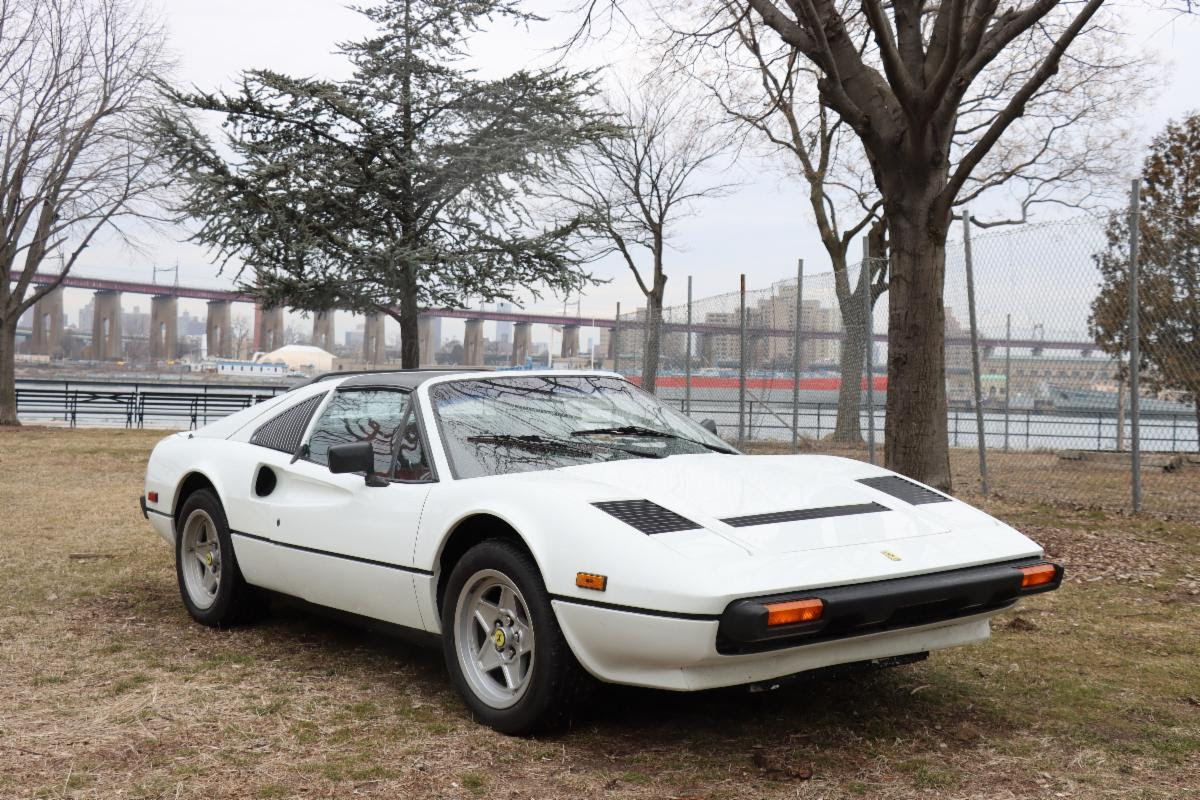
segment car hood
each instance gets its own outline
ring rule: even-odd
[[[757,555],[833,548],[943,534],[958,526],[999,525],[994,519],[956,500],[914,505],[858,482],[862,478],[894,474],[860,461],[826,456],[760,456],[712,454],[675,456],[664,459],[627,460],[576,466],[554,471],[559,478],[590,483],[595,503],[607,500],[646,500],[682,516]],[[760,515],[821,509],[810,518],[775,521]],[[737,520],[741,517],[759,517],[752,520]]]

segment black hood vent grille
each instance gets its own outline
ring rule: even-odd
[[[598,501],[593,505],[638,530],[649,535],[686,530],[700,529],[701,525],[647,500]]]
[[[859,504],[801,509],[724,518],[721,521],[733,527],[745,527],[781,523],[813,520],[890,511],[886,506],[873,502]]]
[[[943,502],[949,502],[951,498],[900,476],[882,476],[878,477],[859,479],[858,482],[894,497],[912,505],[918,505]]]

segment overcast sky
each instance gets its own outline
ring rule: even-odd
[[[292,74],[340,77],[348,73],[344,60],[333,52],[335,42],[359,38],[371,30],[365,19],[339,1],[320,0],[159,0],[158,6],[170,33],[170,44],[178,60],[177,80],[207,89],[230,85],[242,69],[265,67]],[[742,187],[727,197],[705,202],[694,216],[676,227],[676,250],[668,258],[668,305],[684,300],[687,274],[694,276],[696,297],[736,290],[738,273],[746,273],[748,286],[761,287],[795,274],[796,258],[804,258],[807,272],[827,271],[828,263],[812,229],[805,194],[795,182],[779,175],[774,164],[746,159],[734,172]],[[1156,52],[1162,64],[1163,90],[1140,110],[1140,132],[1145,141],[1170,119],[1200,108],[1197,77],[1200,73],[1200,20],[1145,12],[1135,4],[1135,28],[1127,32],[1131,46]],[[131,252],[110,242],[91,248],[76,267],[77,274],[149,279],[153,265],[172,266],[178,261],[181,282],[196,285],[228,285],[231,278],[218,276],[207,255],[197,247],[178,241],[180,233],[142,237],[141,252]],[[552,2],[529,2],[526,7],[552,19],[528,31],[502,29],[477,38],[472,47],[482,71],[498,73],[546,62],[545,50],[562,40],[576,22],[561,12],[572,0]],[[595,264],[595,272],[611,282],[587,290],[580,304],[582,316],[611,316],[617,301],[627,310],[638,306],[641,295],[624,265],[613,258]],[[620,64],[636,59],[637,44],[627,40],[579,56],[588,67],[604,56]],[[537,310],[562,309],[564,300],[549,298],[526,307]],[[87,300],[85,294],[73,291],[66,299],[69,313]],[[1139,163],[1113,166],[1134,175]]]

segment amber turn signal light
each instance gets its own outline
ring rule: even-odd
[[[823,611],[823,601],[816,598],[765,604],[768,614],[767,627],[817,621],[821,618]]]
[[[1022,574],[1021,589],[1027,589],[1037,587],[1053,582],[1057,574],[1057,570],[1054,564],[1047,563],[1043,563],[1019,568]]]
[[[590,589],[600,591],[605,591],[607,582],[607,576],[588,573],[578,572],[576,578],[576,586],[582,588]]]

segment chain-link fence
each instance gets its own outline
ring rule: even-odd
[[[947,248],[945,306],[947,420],[956,492],[1015,495],[1030,500],[1119,509],[1143,508],[1163,513],[1200,516],[1200,420],[1196,404],[1200,389],[1200,234],[1183,220],[1140,218],[1138,243],[1130,238],[1129,212],[973,232],[968,256],[961,239]],[[887,303],[885,261],[869,260],[839,272],[805,273],[763,289],[732,291],[663,310],[655,393],[698,419],[712,418],[725,438],[758,449],[840,452],[881,462],[887,387]],[[618,370],[649,385],[643,370],[650,332],[644,309],[621,315],[611,350]],[[1137,259],[1138,335],[1130,336],[1130,261]],[[968,260],[974,278],[974,338],[968,281]],[[1134,341],[1142,368],[1136,374],[1128,368]],[[869,349],[872,380],[865,380]]]

